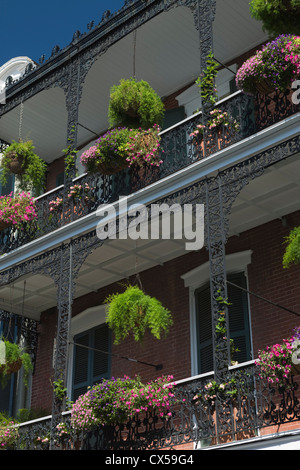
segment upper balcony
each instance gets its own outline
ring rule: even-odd
[[[29,230],[21,231],[11,227],[1,232],[1,254],[9,253],[33,241],[54,233],[59,229],[62,236],[57,241],[96,228],[96,218],[84,217],[94,214],[100,204],[116,202],[120,196],[133,195],[146,188],[155,188],[151,193],[162,194],[157,187],[171,188],[170,181],[176,182],[177,189],[192,182],[185,170],[193,168],[199,179],[204,173],[198,170],[206,167],[208,175],[230,163],[230,159],[223,158],[225,150],[231,148],[237,153],[242,143],[278,124],[277,139],[281,138],[279,132],[289,116],[293,116],[300,111],[287,94],[276,93],[252,98],[240,92],[231,93],[230,88],[236,70],[246,56],[267,39],[259,23],[250,17],[248,1],[225,0],[217,3],[213,29],[214,55],[221,65],[217,83],[219,102],[216,106],[230,113],[240,125],[239,132],[229,133],[223,127],[219,133],[213,131],[203,146],[196,145],[190,135],[202,118],[201,111],[193,114],[200,104],[200,96],[194,81],[200,75],[201,45],[195,10],[196,2],[175,2],[167,7],[165,2],[153,1],[147,3],[140,1],[126,4],[117,14],[105,16],[101,23],[84,34],[75,34],[72,43],[63,49],[55,48],[51,57],[29,68],[19,80],[8,80],[9,85],[6,89],[6,104],[0,106],[1,127],[0,139],[8,143],[19,137],[32,139],[36,152],[48,165],[46,193],[36,199],[38,214],[37,225],[32,224]],[[88,185],[88,199],[68,197],[70,185],[57,186],[64,169],[63,154],[71,124],[76,123],[76,147],[80,153],[108,128],[108,104],[110,87],[124,78],[135,75],[138,79],[146,79],[166,104],[175,96],[178,103],[172,106],[161,133],[162,165],[158,169],[146,168],[139,172],[132,167],[112,176],[85,174],[83,168],[78,164],[79,176],[71,184]],[[65,205],[56,211],[51,211],[51,201],[57,199]]]

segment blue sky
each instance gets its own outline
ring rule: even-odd
[[[53,47],[58,44],[62,49],[72,41],[73,34],[77,29],[83,33],[87,31],[87,24],[94,19],[95,24],[99,23],[105,10],[109,10],[113,13],[120,9],[124,4],[124,0],[52,0],[48,1],[38,0],[0,0],[0,16],[1,20],[0,37],[0,66],[12,58],[25,55],[37,62],[44,53],[46,58],[50,57]]]

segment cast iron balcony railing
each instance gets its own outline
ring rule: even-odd
[[[233,367],[229,370],[224,383],[220,384],[215,394],[213,375],[207,374],[182,381],[176,385],[174,403],[172,407],[172,417],[166,421],[150,411],[138,415],[125,424],[118,424],[114,426],[94,428],[88,432],[62,434],[58,430],[52,441],[52,449],[115,450],[134,449],[138,450],[175,449],[185,445],[200,448],[245,440],[272,433],[274,426],[281,431],[287,430],[290,425],[295,429],[295,423],[299,423],[300,428],[299,376],[291,376],[283,387],[268,384],[266,380],[260,377],[258,367],[252,362]],[[15,446],[19,449],[48,449],[50,444],[51,417],[41,419],[19,425],[19,438]],[[62,421],[68,424],[70,420],[70,411],[62,415]]]
[[[293,104],[288,93],[275,93],[266,97],[258,95],[255,99],[239,91],[227,98],[217,103],[216,107],[228,112],[240,125],[239,132],[234,132],[224,125],[206,135],[205,139],[196,141],[190,135],[197,125],[202,123],[202,116],[200,112],[161,132],[161,157],[164,163],[158,168],[146,167],[139,170],[132,167],[112,176],[94,175],[86,174],[74,180],[73,184],[89,186],[88,195],[79,200],[68,197],[68,188],[60,187],[38,198],[36,202],[39,214],[37,224],[31,224],[30,230],[22,231],[11,227],[1,232],[0,237],[1,254],[7,253],[29,242],[55,230],[96,210],[102,204],[118,201],[119,195],[125,196],[179,171],[184,168],[212,155],[220,150],[240,141],[269,126],[291,115],[300,111],[300,107]],[[64,206],[59,206],[56,210],[50,211],[50,201],[64,201]]]

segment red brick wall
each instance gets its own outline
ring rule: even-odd
[[[56,333],[57,321],[56,308],[43,313],[41,316],[41,321],[38,330],[38,347],[33,380],[31,403],[31,408],[43,409],[51,414],[53,391],[51,383],[53,377],[53,352],[54,338]]]

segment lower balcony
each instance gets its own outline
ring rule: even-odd
[[[150,411],[139,413],[127,423],[95,428],[84,433],[70,430],[70,412],[65,412],[62,417],[64,425],[59,425],[50,439],[51,433],[51,416],[18,425],[18,437],[12,448],[20,450],[26,449],[35,450],[65,450],[193,450],[221,448],[227,445],[237,445],[251,443],[257,446],[268,438],[279,437],[281,432],[286,435],[288,431],[300,429],[299,383],[300,376],[291,375],[282,387],[270,384],[259,376],[259,369],[252,360],[251,362],[231,367],[223,384],[219,384],[217,393],[212,374],[207,374],[180,381],[175,385],[174,402],[172,406],[172,416],[165,420]]]

